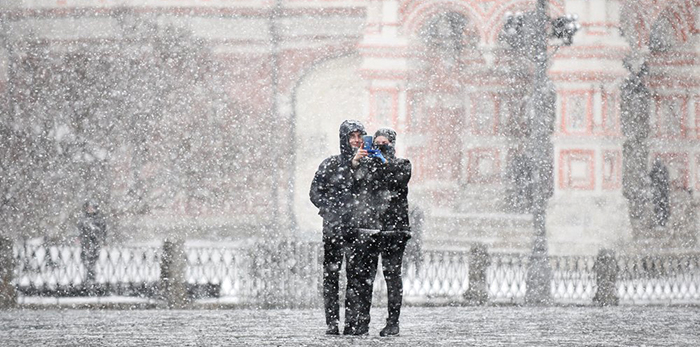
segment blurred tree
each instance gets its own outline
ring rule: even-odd
[[[507,181],[506,191],[505,206],[507,211],[517,213],[527,213],[531,212],[533,196],[532,172],[531,161],[523,154],[516,154],[508,164],[506,171],[506,177]]]
[[[649,153],[648,139],[650,130],[650,118],[649,101],[651,97],[645,81],[648,72],[646,64],[635,64],[634,57],[628,57],[625,66],[630,72],[629,77],[625,80],[620,89],[621,97],[621,119],[622,131],[625,137],[625,141],[623,145],[623,161],[622,188],[623,196],[629,201],[629,215],[635,237],[639,237],[645,233],[645,227],[648,223],[649,207],[649,180],[647,164]]]
[[[9,229],[25,236],[72,233],[80,204],[88,197],[97,197],[115,226],[120,218],[171,209],[176,205],[185,205],[188,213],[197,214],[206,209],[218,209],[235,199],[254,201],[255,191],[245,188],[256,179],[256,163],[263,162],[264,150],[256,150],[255,141],[263,132],[254,115],[231,102],[226,94],[226,75],[207,43],[187,30],[173,25],[159,25],[155,18],[128,10],[116,11],[121,30],[119,39],[70,44],[65,50],[52,49],[49,44],[33,35],[25,39],[7,42],[10,54],[9,107],[0,124],[2,157],[2,199],[2,218],[12,224]]]

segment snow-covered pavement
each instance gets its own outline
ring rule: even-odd
[[[319,309],[309,310],[76,310],[69,309],[0,311],[0,341],[2,346],[289,346],[377,346],[381,345],[412,346],[694,346],[700,345],[700,307],[627,306],[607,308],[589,307],[409,307],[404,309],[400,337],[380,338],[378,334],[385,316],[385,308],[375,306],[369,337],[324,336],[323,312]]]

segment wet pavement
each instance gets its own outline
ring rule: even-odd
[[[134,310],[18,309],[0,312],[0,346],[280,346],[377,346],[381,345],[410,346],[700,346],[700,307],[628,306],[607,308],[591,307],[508,307],[407,307],[402,314],[401,334],[397,337],[383,338],[377,336],[385,317],[385,308],[374,307],[370,335],[362,337],[325,336],[322,311],[318,309],[296,310]]]

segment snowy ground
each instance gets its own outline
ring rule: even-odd
[[[373,318],[369,337],[325,336],[321,310],[188,310],[181,311],[155,310],[22,310],[0,311],[0,341],[2,346],[122,346],[320,346],[391,345],[400,346],[553,346],[700,346],[700,307],[623,306],[611,308],[573,307],[551,307],[547,308],[525,307],[406,307],[402,316],[401,336],[381,339],[378,335],[385,315],[384,308],[373,308]]]

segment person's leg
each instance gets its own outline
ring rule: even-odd
[[[398,233],[392,233],[383,236],[381,248],[382,264],[382,269],[387,286],[388,308],[387,326],[381,331],[380,335],[384,336],[398,334],[399,319],[402,303],[403,294],[402,275],[402,261],[407,239],[404,234]]]
[[[323,239],[324,248],[323,271],[323,292],[326,322],[328,329],[327,334],[338,334],[339,310],[339,289],[340,269],[342,265],[343,251],[343,245],[342,236],[335,234],[324,234]]]
[[[372,302],[373,286],[376,275],[378,263],[379,254],[377,246],[377,238],[374,236],[370,236],[365,247],[365,257],[363,258],[362,273],[362,293],[361,298],[362,308],[360,320],[360,324],[368,331],[370,320],[370,313]]]
[[[360,280],[358,275],[361,259],[361,245],[359,240],[354,235],[347,240],[346,275],[347,280],[346,287],[345,310],[344,335],[350,335],[354,334],[358,323],[360,301],[359,297],[361,289],[359,284]]]
[[[347,263],[348,279],[348,284],[346,304],[346,321],[344,334],[363,335],[369,331],[369,326],[370,318],[369,314],[371,306],[373,280],[376,273],[378,255],[375,240],[367,234],[363,235],[359,234],[352,243]]]

